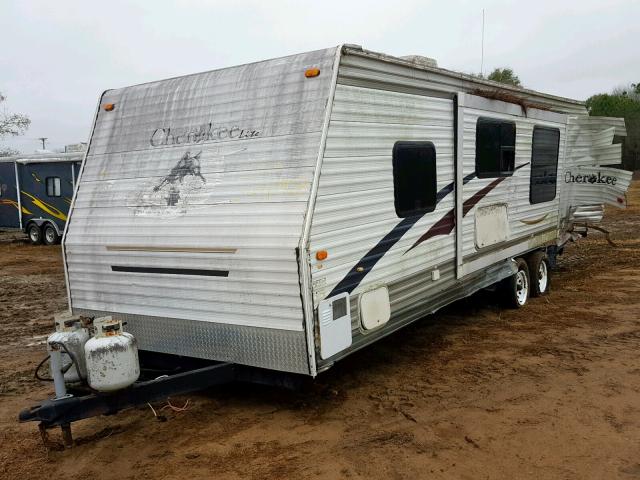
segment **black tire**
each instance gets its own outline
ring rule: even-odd
[[[545,295],[550,291],[551,281],[550,261],[545,251],[535,251],[527,257],[527,263],[529,268],[531,284],[530,293],[531,297],[539,297]]]
[[[55,228],[50,224],[44,225],[43,233],[42,238],[43,236],[43,243],[46,245],[53,245],[57,244],[59,240],[59,236]]]
[[[27,234],[30,240],[33,245],[40,245],[42,242],[42,237],[43,237],[41,228],[35,223],[28,226],[27,230]]]
[[[521,258],[516,258],[515,260],[518,269],[515,274],[503,280],[501,287],[501,291],[505,304],[509,307],[518,309],[524,307],[529,297],[530,289],[530,280],[529,269],[526,261]]]

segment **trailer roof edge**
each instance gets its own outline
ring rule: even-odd
[[[71,153],[47,153],[31,154],[19,155],[4,157],[0,157],[0,163],[19,163],[23,164],[38,163],[71,162],[78,161],[82,161],[85,152],[75,152]]]
[[[364,49],[356,45],[344,45],[343,52],[348,55],[355,55],[404,66],[423,71],[443,75],[456,80],[470,83],[482,87],[497,89],[518,95],[541,98],[556,103],[562,103],[570,105],[574,107],[581,107],[586,109],[584,101],[569,98],[545,93],[531,89],[513,86],[473,76],[473,75],[439,67],[433,67],[423,64],[416,63],[399,57],[379,52]]]

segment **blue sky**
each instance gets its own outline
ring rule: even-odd
[[[467,72],[480,71],[482,8],[486,11],[484,72],[499,66],[511,66],[528,88],[582,100],[621,84],[640,81],[640,1],[607,0],[513,2],[496,0],[476,1],[317,1],[313,2],[295,1],[125,1],[95,2],[69,0],[45,1],[0,1],[0,29],[3,33],[3,45],[0,51],[0,90],[7,98],[6,109],[30,115],[33,126],[22,138],[0,142],[28,153],[39,147],[38,137],[49,137],[48,148],[58,148],[66,144],[86,141],[99,94],[107,89],[347,43],[357,43],[368,49],[396,55],[419,54],[435,58],[442,67]]]

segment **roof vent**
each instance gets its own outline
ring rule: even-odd
[[[432,58],[419,55],[409,55],[407,56],[401,56],[400,58],[407,61],[414,63],[417,65],[422,66],[433,68],[437,68],[438,66],[437,61]]]

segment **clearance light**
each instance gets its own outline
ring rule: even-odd
[[[305,77],[310,78],[316,77],[319,76],[320,72],[320,69],[316,68],[310,68],[305,71]]]
[[[116,105],[112,103],[109,103],[105,104],[104,107],[103,107],[105,111],[110,111],[114,110],[115,106]]]
[[[321,250],[316,252],[316,258],[318,261],[322,261],[326,259],[328,256],[328,252],[325,250]]]

